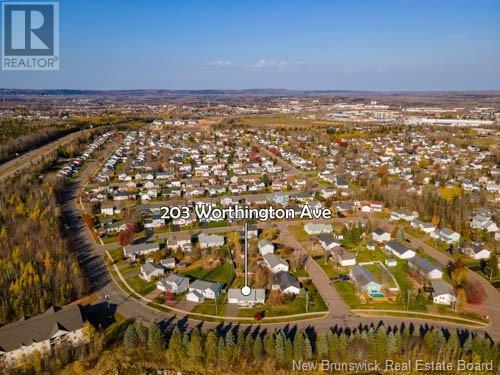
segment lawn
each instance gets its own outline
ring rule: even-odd
[[[300,225],[296,225],[290,226],[288,228],[289,232],[295,237],[297,241],[301,242],[309,240],[309,235],[304,231],[303,226],[301,223]]]
[[[245,317],[253,317],[258,312],[265,311],[265,316],[269,317],[274,316],[279,316],[292,315],[306,313],[306,299],[302,292],[299,296],[295,296],[292,300],[286,302],[280,306],[272,306],[268,303],[252,308],[240,308],[238,311],[238,316]],[[327,311],[327,307],[325,303],[316,288],[312,283],[305,283],[304,287],[309,293],[309,305],[308,312],[316,312]]]
[[[234,271],[233,266],[229,263],[225,262],[217,266],[211,270],[208,270],[202,267],[198,267],[183,271],[183,274],[191,278],[207,280],[207,281],[220,282],[228,286],[232,281],[234,277]]]
[[[135,276],[127,280],[127,282],[133,290],[142,295],[146,295],[152,291],[156,288],[156,283],[155,281],[147,282],[138,276]]]
[[[205,299],[204,302],[200,303],[195,306],[191,312],[203,314],[217,315],[224,315],[225,305],[226,296],[222,295],[217,298],[217,314],[216,313],[215,300],[209,299]]]
[[[379,281],[383,283],[385,287],[390,288],[395,288],[396,286],[393,280],[386,270],[378,263],[374,263],[376,264],[365,265],[364,267],[372,273]]]
[[[360,246],[356,249],[358,249],[356,259],[358,264],[359,263],[375,261],[379,261],[383,262],[387,259],[387,255],[378,247],[377,246],[375,250],[369,250],[364,246]]]
[[[341,273],[338,269],[333,266],[332,262],[328,261],[325,262],[324,257],[316,256],[318,257],[314,257],[314,258],[317,263],[323,270],[330,279],[336,279]]]
[[[117,249],[110,250],[109,253],[111,256],[114,262],[117,262],[123,259],[123,252],[122,248],[115,248]]]

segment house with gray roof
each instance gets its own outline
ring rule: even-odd
[[[140,243],[130,244],[123,247],[124,256],[131,259],[136,260],[137,256],[150,254],[156,252],[160,250],[159,244],[154,242],[142,242]]]
[[[284,294],[298,295],[300,291],[300,284],[297,278],[289,273],[285,271],[281,271],[273,275],[273,280],[272,289],[277,290]]]
[[[198,279],[190,284],[189,288],[189,292],[186,296],[186,300],[194,302],[203,302],[204,298],[215,299],[220,293],[223,287],[222,283],[207,281]]]
[[[363,292],[370,294],[376,293],[380,293],[383,285],[375,277],[369,270],[362,266],[356,265],[351,269],[349,274],[353,282],[358,289]]]
[[[385,249],[389,252],[401,259],[408,259],[412,258],[416,255],[415,251],[396,241],[390,241],[386,243]]]
[[[438,280],[431,280],[431,285],[433,290],[432,294],[434,303],[439,304],[447,305],[451,305],[457,301],[456,294],[452,286],[448,283],[442,280],[436,279]]]
[[[51,353],[61,346],[76,346],[85,342],[85,339],[82,331],[84,324],[84,319],[80,305],[71,305],[60,309],[52,307],[48,309],[45,313],[26,319],[21,319],[16,322],[0,327],[0,364],[3,360],[7,366],[13,366],[24,356],[28,356],[33,354],[38,351],[43,355],[47,355]]]
[[[157,289],[166,292],[171,292],[177,294],[185,292],[189,287],[189,278],[173,273],[164,278],[160,280],[156,283]]]
[[[273,243],[267,240],[260,240],[258,243],[258,249],[261,256],[262,256],[269,253],[274,253],[274,247]]]
[[[228,304],[237,304],[241,307],[252,307],[258,304],[265,304],[265,289],[255,288],[251,288],[249,295],[243,295],[241,292],[241,288],[230,288],[227,293],[228,299]]]
[[[141,278],[148,282],[155,278],[157,278],[163,276],[165,272],[164,268],[160,265],[148,262],[145,263],[145,264],[141,266],[140,275]]]
[[[198,237],[199,242],[200,246],[201,249],[214,248],[220,247],[224,245],[225,241],[223,236],[214,234],[210,235],[203,233],[201,233]]]
[[[416,270],[424,277],[428,279],[442,279],[443,273],[440,268],[440,267],[434,264],[428,260],[419,256],[420,255],[416,255],[408,260],[408,266]]]
[[[268,253],[263,256],[263,258],[265,263],[271,271],[274,275],[275,274],[281,271],[285,271],[288,272],[289,268],[288,262],[282,258],[278,255],[273,253]]]

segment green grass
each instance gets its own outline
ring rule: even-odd
[[[307,277],[309,276],[307,272],[304,268],[301,268],[294,271],[291,269],[289,271],[291,274],[297,277]]]
[[[394,282],[388,273],[380,264],[376,263],[375,264],[365,265],[364,267],[372,273],[375,277],[377,279],[381,282],[383,282],[385,287],[389,288],[393,288],[396,287],[396,286]]]
[[[309,236],[305,231],[302,224],[300,224],[298,225],[289,226],[288,228],[289,232],[295,237],[297,241],[301,242],[303,241],[307,241],[309,238]]]
[[[196,313],[205,314],[216,315],[215,300],[209,299],[205,299],[204,302],[200,303],[195,306],[191,312]],[[224,315],[225,307],[225,296],[219,296],[217,299],[217,315]]]
[[[123,251],[121,247],[109,251],[109,253],[111,256],[114,262],[117,262],[123,259]]]
[[[134,276],[127,280],[127,282],[130,286],[133,289],[138,293],[143,296],[148,294],[153,291],[156,287],[156,283],[155,281],[147,282],[138,276]]]
[[[360,308],[367,305],[362,304],[356,293],[356,289],[353,284],[348,281],[341,281],[334,284],[335,288],[340,295],[350,308]]]
[[[316,256],[318,257],[314,257],[317,263],[323,270],[330,279],[334,279],[338,277],[341,273],[339,270],[334,267],[331,261],[327,261],[325,262],[324,258],[320,256]]]
[[[358,248],[356,260],[357,260],[357,263],[376,261],[380,261],[384,263],[387,258],[387,255],[377,246],[374,251],[369,250],[364,246],[359,246]]]
[[[208,270],[202,267],[191,269],[183,274],[193,278],[216,282],[220,282],[228,286],[232,281],[234,277],[234,271],[233,267],[230,263],[224,262],[223,264],[216,266],[213,270]]]

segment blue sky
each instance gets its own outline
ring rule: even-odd
[[[349,0],[215,1],[169,0],[165,1],[115,0],[60,0],[60,72],[14,72],[0,71],[0,87],[18,88],[138,89],[145,88],[182,89],[233,89],[256,88],[383,90],[465,90],[500,89],[500,1],[421,0],[391,1]]]

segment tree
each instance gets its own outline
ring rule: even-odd
[[[260,335],[257,335],[257,336],[254,341],[253,348],[253,357],[256,361],[260,361],[262,357],[263,353],[263,346],[262,339]]]
[[[129,349],[136,348],[139,340],[136,330],[133,324],[130,324],[127,328],[124,334],[124,339],[123,337],[125,347]]]
[[[137,321],[136,320],[135,327],[135,328],[139,341],[142,345],[146,345],[148,340],[148,330],[144,325]]]
[[[309,339],[306,334],[304,341],[304,351],[303,355],[305,360],[311,360],[313,356],[311,343]]]
[[[126,246],[130,244],[132,240],[132,233],[127,229],[122,231],[121,231],[119,235],[119,242],[122,247]]]
[[[217,357],[217,350],[218,340],[213,330],[210,330],[206,337],[206,343],[205,347],[206,359],[207,363],[211,364],[215,364]]]
[[[282,332],[280,332],[276,335],[275,344],[275,355],[277,360],[279,364],[284,364],[285,360],[285,339]]]
[[[468,281],[464,288],[465,293],[467,302],[471,304],[481,304],[484,300],[486,296],[484,289],[481,284],[477,281]]]
[[[299,359],[304,359],[304,336],[302,332],[297,332],[294,337],[293,344],[294,358]]]
[[[303,249],[297,249],[292,252],[290,259],[291,265],[295,272],[296,270],[303,267],[307,259],[308,255]]]
[[[318,358],[319,360],[324,359],[326,359],[328,355],[328,342],[327,335],[325,334],[321,334],[318,336],[317,343],[317,352]]]
[[[190,338],[187,351],[188,358],[193,367],[197,369],[201,366],[204,354],[203,349],[203,344],[202,337],[200,333],[199,328],[195,328],[192,332]]]
[[[163,350],[164,346],[165,343],[163,334],[160,328],[156,322],[154,322],[149,326],[148,335],[148,348],[153,351],[159,351]]]
[[[495,251],[491,251],[490,257],[489,257],[488,261],[488,265],[490,269],[489,272],[490,274],[486,275],[489,276],[493,277],[497,276],[498,272],[498,259]]]

